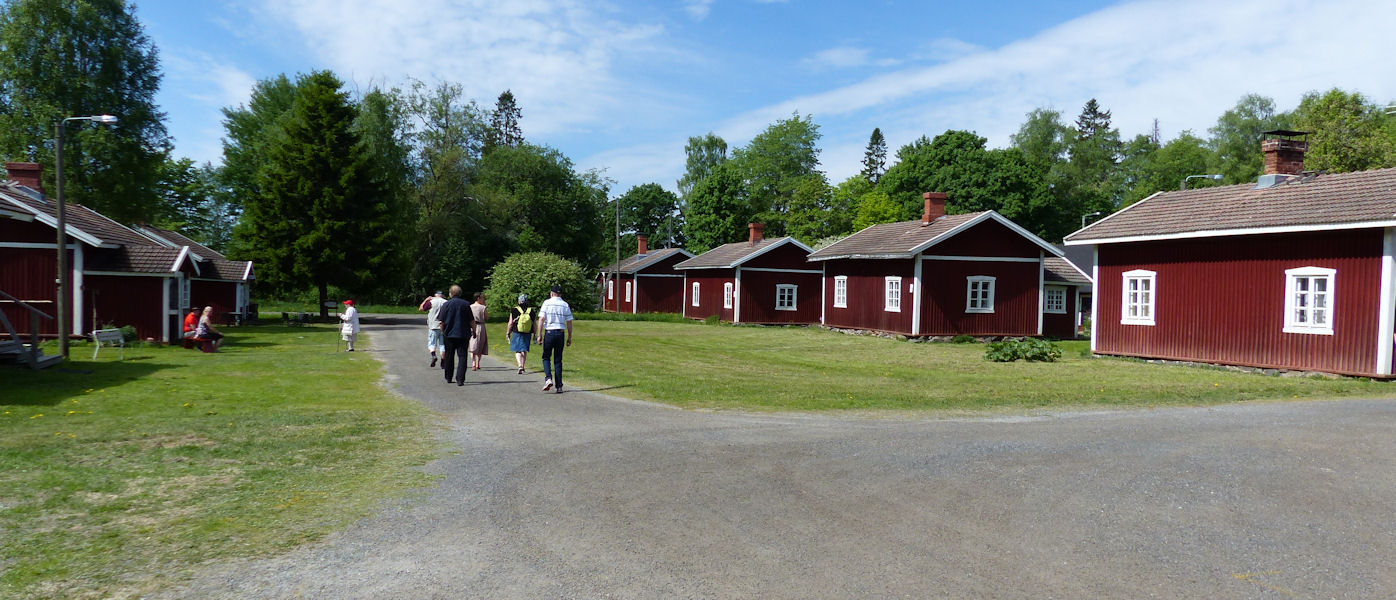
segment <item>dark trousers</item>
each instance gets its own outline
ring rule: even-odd
[[[542,346],[542,363],[545,379],[551,379],[556,387],[561,388],[562,384],[562,358],[566,340],[566,331],[562,329],[545,330]]]
[[[445,349],[441,364],[447,381],[451,381],[454,372],[456,382],[463,382],[469,364],[467,359],[467,355],[470,338],[448,338],[444,340]]]

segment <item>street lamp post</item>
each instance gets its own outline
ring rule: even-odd
[[[1100,211],[1096,211],[1094,212],[1081,215],[1081,229],[1085,228],[1087,218],[1099,216],[1103,213]]]
[[[110,115],[66,117],[56,124],[55,159],[55,177],[57,248],[57,268],[58,272],[56,306],[57,330],[61,356],[66,360],[69,355],[69,324],[67,312],[70,303],[65,300],[65,295],[69,293],[71,283],[66,254],[66,215],[64,193],[63,154],[65,125],[71,121],[89,121],[97,123],[110,124],[118,122],[117,117]]]
[[[1180,184],[1180,191],[1186,190],[1188,181],[1195,178],[1200,179],[1207,179],[1219,181],[1224,177],[1220,174],[1207,174],[1205,175],[1190,175],[1185,177]]]

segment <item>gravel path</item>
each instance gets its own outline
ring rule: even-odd
[[[445,478],[422,499],[387,509],[320,543],[275,558],[218,565],[166,597],[195,598],[1376,598],[1396,595],[1396,402],[1363,400],[1061,414],[1010,419],[902,420],[696,412],[625,400],[569,386],[564,394],[543,394],[539,374],[516,375],[511,356],[494,357],[462,387],[448,386],[423,362],[421,318],[380,319],[365,324],[393,389],[439,412],[460,452],[428,466]],[[569,354],[589,351],[581,331]]]

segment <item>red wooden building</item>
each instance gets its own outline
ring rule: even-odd
[[[753,222],[749,227],[749,241],[724,245],[674,265],[676,269],[685,273],[683,313],[687,318],[703,319],[716,314],[721,320],[736,323],[773,324],[810,324],[819,323],[821,271],[810,267],[806,261],[810,248],[791,237],[767,239],[762,237],[763,224]]]
[[[1393,336],[1396,332],[1396,168],[1330,175],[1302,172],[1305,142],[1293,139],[1299,132],[1269,132],[1289,138],[1264,140],[1266,170],[1258,183],[1159,193],[1066,237],[1067,245],[1093,245],[1096,257],[1092,350],[1096,353],[1382,377],[1393,376]]]
[[[217,266],[202,267],[189,246],[176,247],[157,244],[152,239],[79,204],[69,203],[66,208],[66,257],[71,269],[72,292],[68,299],[70,331],[79,337],[107,324],[136,327],[139,337],[171,341],[180,337],[180,319],[191,305],[191,282],[217,270]],[[5,163],[12,181],[0,183],[0,291],[53,316],[57,305],[56,204],[39,191],[39,166],[31,163]],[[0,303],[0,308],[18,332],[29,331],[31,313],[8,300]],[[57,335],[57,320],[40,318],[39,334],[49,337]],[[244,263],[243,272],[250,274],[250,265]]]
[[[158,244],[170,248],[188,247],[192,258],[200,269],[190,280],[189,298],[191,307],[213,306],[216,321],[220,323],[231,323],[256,318],[254,307],[251,303],[251,284],[254,278],[252,261],[235,261],[177,232],[148,225],[139,225],[133,228]]]
[[[638,253],[615,264],[604,267],[599,276],[602,286],[603,312],[652,313],[681,313],[684,298],[683,273],[673,267],[678,263],[694,256],[683,249],[661,249],[651,251],[648,247],[648,236],[638,235]]]
[[[1076,338],[1083,325],[1083,307],[1089,307],[1092,282],[1089,276],[1066,257],[1044,256],[1043,335],[1047,337],[1066,339]]]
[[[830,327],[872,330],[915,336],[945,335],[1012,336],[1037,336],[1047,334],[1043,311],[1045,292],[1045,257],[1059,257],[1061,251],[994,211],[945,216],[945,194],[928,192],[922,220],[874,225],[809,255],[809,261],[823,263],[823,323]]]

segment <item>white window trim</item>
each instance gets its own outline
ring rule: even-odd
[[[1308,266],[1286,270],[1284,317],[1283,333],[1326,335],[1334,335],[1333,326],[1335,311],[1335,289],[1336,269]],[[1296,281],[1301,278],[1322,278],[1327,280],[1325,308],[1327,315],[1324,325],[1315,325],[1311,323],[1300,323],[1295,320],[1295,307]]]
[[[1044,286],[1044,312],[1051,314],[1067,314],[1067,288],[1063,286]],[[1052,303],[1051,300],[1053,293],[1059,293],[1061,297],[1060,309],[1055,309],[1051,307]]]
[[[995,312],[996,277],[990,276],[968,276],[966,287],[966,307],[965,312],[971,314],[989,314]],[[973,307],[973,291],[976,283],[986,283],[987,285],[985,302],[986,306]]]
[[[632,303],[632,281],[625,281],[625,303]]]
[[[798,306],[798,286],[793,284],[776,284],[776,303],[775,310],[784,311],[796,311]],[[782,307],[780,302],[781,294],[785,290],[790,290],[790,305],[786,307]]]
[[[847,308],[847,276],[837,276],[833,278],[835,283],[834,289],[833,308]]]
[[[724,308],[729,309],[733,308],[734,286],[733,282],[724,282]]]
[[[615,297],[614,292],[614,287],[615,279],[607,279],[607,292],[608,300],[614,300]]]
[[[901,285],[901,276],[886,276],[884,283],[884,311],[889,312],[901,312],[901,302],[902,298]],[[895,290],[895,298],[894,297],[892,291]],[[892,303],[895,300],[895,305]]]
[[[691,306],[696,307],[700,307],[700,282],[692,282],[691,291]]]
[[[1155,319],[1158,293],[1156,272],[1142,269],[1137,269],[1122,273],[1121,320],[1121,325],[1141,325],[1154,326],[1156,323]],[[1131,279],[1143,280],[1148,282],[1148,300],[1144,305],[1147,309],[1148,317],[1132,317],[1128,316],[1129,302],[1129,283]]]

